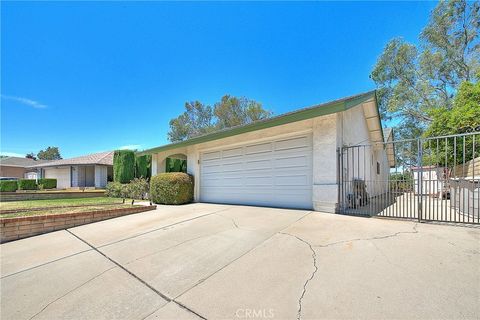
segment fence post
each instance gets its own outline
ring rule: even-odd
[[[342,211],[341,196],[343,180],[342,177],[343,168],[342,159],[342,154],[341,149],[339,146],[337,149],[337,182],[338,186],[337,197],[337,213],[343,213],[340,211]]]
[[[417,189],[418,199],[417,204],[418,216],[418,220],[420,223],[422,219],[423,203],[423,171],[422,162],[423,152],[422,148],[423,148],[421,139],[417,139],[417,154],[418,180]]]

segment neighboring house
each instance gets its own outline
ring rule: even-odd
[[[34,179],[38,178],[35,169],[31,169],[28,167],[38,164],[43,164],[49,162],[48,160],[34,160],[29,158],[19,157],[4,157],[0,159],[0,177],[5,177],[23,179],[21,178]]]
[[[143,151],[138,154],[152,154],[152,175],[166,171],[166,158],[187,159],[187,172],[195,177],[194,201],[312,209],[322,211],[334,212],[337,208],[339,196],[339,185],[338,148],[346,145],[371,144],[384,141],[375,92],[372,91],[259,121],[251,124],[230,128],[209,134]],[[364,155],[372,160],[369,170],[388,177],[390,166],[386,149],[381,144]],[[373,193],[385,192],[387,187],[386,182],[382,188]]]
[[[414,193],[417,194],[432,196],[439,196],[444,188],[444,181],[446,180],[446,176],[445,168],[437,166],[424,166],[422,167],[412,167],[411,169],[413,173],[414,185]]]
[[[106,152],[91,154],[74,158],[57,160],[42,164],[36,165],[29,168],[36,169],[40,177],[47,178],[53,178],[57,179],[57,189],[92,187],[101,188],[105,188],[109,177],[113,177],[113,151]]]

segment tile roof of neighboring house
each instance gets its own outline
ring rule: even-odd
[[[4,166],[19,167],[23,167],[23,168],[32,166],[34,165],[47,163],[50,161],[48,160],[34,160],[29,158],[19,157],[13,157],[7,156],[9,157],[0,158],[0,165]]]
[[[104,152],[91,154],[73,158],[52,161],[44,164],[33,165],[32,167],[48,167],[54,166],[77,165],[96,165],[94,164],[103,165],[113,165],[113,157],[114,151],[110,151],[108,152]]]

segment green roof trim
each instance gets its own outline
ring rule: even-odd
[[[208,134],[196,137],[183,141],[141,151],[137,153],[139,155],[155,153],[188,146],[211,141],[220,139],[245,133],[273,127],[286,124],[344,111],[349,109],[373,98],[376,102],[376,91],[367,92],[318,105],[298,110],[248,124],[225,129]]]

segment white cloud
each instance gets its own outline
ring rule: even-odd
[[[1,94],[2,99],[13,101],[32,107],[38,109],[42,109],[47,108],[47,105],[41,104],[40,102],[26,98],[22,97],[9,96],[5,95]]]
[[[0,155],[4,156],[15,157],[25,157],[26,154],[22,154],[11,152],[2,152],[4,151],[0,152]]]
[[[141,149],[141,145],[139,144],[133,144],[131,145],[127,145],[121,146],[117,149],[122,150],[137,150]]]

